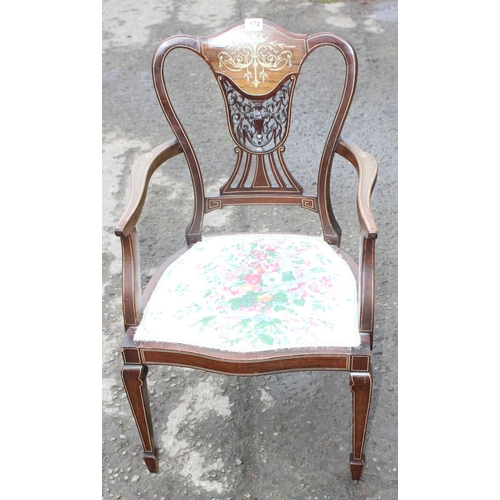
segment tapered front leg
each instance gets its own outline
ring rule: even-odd
[[[370,372],[350,372],[351,385],[350,388],[353,394],[352,399],[353,410],[352,413],[352,452],[350,458],[350,462],[351,476],[353,480],[359,480],[365,464],[363,452],[369,413],[372,391],[372,380]]]
[[[157,457],[157,451],[155,447],[150,407],[146,379],[148,368],[146,365],[125,365],[122,370],[122,378],[128,398],[142,442],[144,450],[143,458],[150,472],[157,472],[158,468]]]

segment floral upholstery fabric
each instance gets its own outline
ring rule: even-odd
[[[300,235],[268,234],[257,235],[253,234],[205,238],[179,257],[164,273],[160,279],[144,311],[143,317],[135,335],[135,340],[165,341],[237,352],[260,351],[272,349],[331,346],[359,346],[357,291],[355,279],[347,263],[320,238]]]

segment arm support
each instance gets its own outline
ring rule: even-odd
[[[128,205],[115,230],[115,235],[120,236],[122,248],[122,303],[125,329],[139,324],[142,314],[142,303],[141,280],[139,253],[139,248],[136,225],[145,202],[149,180],[156,169],[168,159],[182,152],[176,140],[171,140],[159,146],[149,153],[141,156],[132,167],[131,194]]]
[[[362,234],[360,239],[359,280],[358,284],[359,304],[359,331],[362,333],[370,333],[370,345],[373,346],[374,314],[375,284],[375,239],[366,239]]]
[[[181,153],[182,151],[177,139],[166,142],[154,149],[149,153],[142,155],[135,163],[132,168],[131,177],[131,193],[129,202],[115,230],[115,235],[123,237],[129,235],[131,231],[135,226],[139,218],[145,202],[149,180],[156,169],[167,160]]]
[[[377,163],[373,156],[363,151],[357,146],[351,142],[340,139],[337,145],[336,152],[351,162],[356,169],[358,174],[357,205],[358,216],[362,231],[360,242],[359,275],[359,327],[360,333],[370,333],[370,345],[373,346],[374,313],[375,283],[375,243],[378,233],[370,206],[370,197],[374,187],[377,176]]]
[[[139,256],[139,247],[136,228],[134,227],[127,236],[121,236],[122,256],[122,305],[125,329],[131,326],[136,326],[139,324],[142,314],[141,274]]]
[[[358,174],[357,203],[358,218],[362,229],[363,234],[366,239],[373,239],[377,238],[378,232],[370,207],[370,197],[376,182],[378,168],[377,163],[374,157],[368,153],[362,151],[358,146],[351,142],[340,139],[337,144],[336,152],[352,163]]]

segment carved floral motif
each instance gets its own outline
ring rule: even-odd
[[[234,88],[227,80],[223,79],[222,82],[225,93],[230,119],[230,124],[235,138],[242,147],[249,149],[253,152],[267,152],[276,148],[285,139],[288,116],[292,80],[286,81],[273,96],[265,100],[252,100],[245,97]]]

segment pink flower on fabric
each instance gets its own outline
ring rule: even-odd
[[[259,274],[247,274],[244,278],[245,282],[249,284],[252,284],[256,285],[259,283],[261,278]]]
[[[259,261],[265,261],[267,258],[267,253],[261,250],[256,249],[251,252],[253,258],[254,258]]]
[[[333,284],[331,278],[328,276],[322,276],[321,281],[325,286],[329,287],[333,286]]]
[[[274,272],[278,270],[280,266],[278,262],[273,262],[269,264],[265,263],[263,265],[266,270],[266,272]]]

